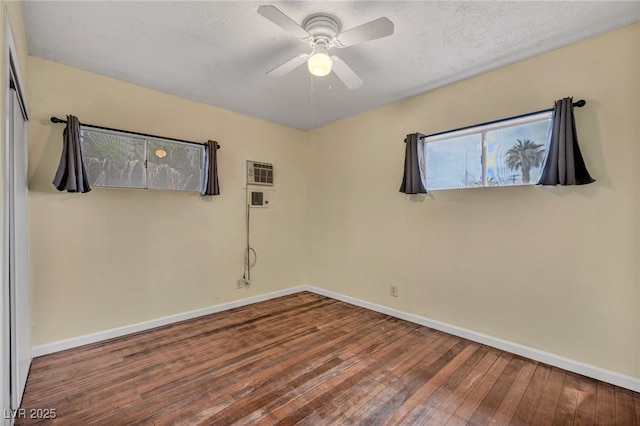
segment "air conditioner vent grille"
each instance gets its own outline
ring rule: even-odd
[[[261,185],[274,186],[274,171],[272,163],[265,163],[254,161],[247,161],[247,183],[254,185]]]

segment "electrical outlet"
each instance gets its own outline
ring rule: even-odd
[[[241,278],[237,280],[236,285],[236,289],[240,289],[244,288],[245,283],[245,279],[243,278]]]
[[[394,284],[391,284],[390,287],[390,295],[394,297],[398,297],[398,286]]]

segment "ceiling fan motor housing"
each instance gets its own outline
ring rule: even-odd
[[[311,44],[314,46],[319,43],[324,43],[328,49],[333,46],[335,39],[339,33],[339,23],[336,19],[329,16],[320,14],[321,15],[313,15],[306,19],[304,23],[304,28],[312,37]]]

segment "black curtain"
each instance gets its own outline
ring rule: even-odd
[[[552,125],[550,136],[549,150],[541,176],[538,185],[581,185],[591,183],[595,181],[588,172],[579,148],[574,115],[572,98],[565,98],[555,102],[552,118]]]
[[[85,193],[91,190],[83,162],[80,141],[80,123],[78,117],[71,115],[67,115],[67,125],[63,133],[63,148],[59,166],[53,181],[54,186],[60,191],[76,192]]]
[[[418,133],[413,134],[409,134],[405,139],[405,158],[403,180],[399,191],[406,194],[428,193],[423,183],[423,178],[420,171],[420,160],[418,152],[418,147],[422,135]]]
[[[206,178],[206,182],[203,189],[202,195],[219,195],[220,193],[217,165],[217,151],[219,146],[216,141],[209,140],[206,145],[207,159]]]

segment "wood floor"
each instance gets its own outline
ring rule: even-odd
[[[37,358],[33,362],[23,401],[25,417],[43,417],[31,409],[55,409],[56,419],[22,418],[16,425],[51,424],[70,426],[107,425],[221,425],[236,424],[293,425],[350,425],[406,424],[411,425],[486,425],[490,424],[539,425],[638,425],[640,420],[640,394],[408,322],[313,294],[304,292],[120,338]]]

